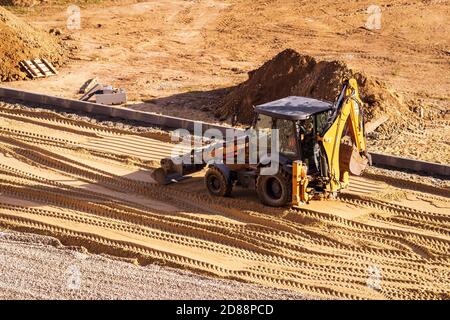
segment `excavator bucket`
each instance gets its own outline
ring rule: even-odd
[[[347,171],[354,175],[360,176],[364,169],[368,166],[369,160],[365,156],[361,156],[356,147],[357,146],[345,144],[341,144],[340,149],[340,167],[345,171]]]
[[[361,175],[367,166],[369,161],[368,160],[365,156],[361,156],[358,151],[354,149],[354,150],[351,155],[349,166],[349,172],[354,175],[358,175],[357,176]]]

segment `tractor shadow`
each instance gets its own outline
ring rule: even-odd
[[[170,189],[178,190],[192,194],[196,194],[209,197],[212,199],[217,199],[217,197],[210,195],[205,185],[204,179],[204,175],[205,171],[201,171],[203,172],[198,173],[193,176],[189,176],[185,179],[168,185],[164,187]],[[244,204],[247,209],[251,210],[256,205],[260,206],[261,204],[255,190],[251,190],[234,184],[232,192],[230,197],[220,197],[220,201],[233,203],[233,200],[238,200]]]
[[[207,122],[217,122],[224,119],[219,119],[215,116],[215,112],[224,96],[233,88],[231,87],[204,91],[191,91],[153,99],[147,99],[140,103],[128,105],[127,108],[135,110],[159,113],[164,115],[178,117]]]

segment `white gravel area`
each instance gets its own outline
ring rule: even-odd
[[[156,265],[138,266],[131,263],[100,255],[89,254],[78,248],[72,248],[64,247],[56,238],[6,230],[0,230],[0,299],[185,299],[306,299],[303,295],[295,292],[270,288],[229,280],[211,278],[172,268]]]

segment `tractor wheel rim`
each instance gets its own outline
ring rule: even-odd
[[[281,198],[282,194],[282,187],[280,183],[277,179],[273,178],[268,181],[268,183],[267,190],[270,197],[274,199],[278,199]]]
[[[218,179],[215,177],[210,177],[209,182],[209,184],[212,189],[216,191],[219,189],[220,189],[220,183],[219,179]]]

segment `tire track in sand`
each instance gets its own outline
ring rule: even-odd
[[[152,140],[129,131],[110,129],[75,119],[68,119],[49,112],[40,114],[31,110],[0,107],[0,113],[13,123],[24,122],[19,129],[2,123],[0,130],[0,152],[6,155],[0,158],[0,224],[14,229],[54,235],[68,245],[82,245],[92,251],[135,258],[142,264],[157,262],[218,276],[296,290],[313,296],[350,299],[382,298],[403,299],[448,299],[448,278],[441,276],[449,270],[449,211],[433,212],[409,207],[367,196],[344,195],[328,209],[325,201],[319,211],[306,207],[287,210],[264,207],[252,196],[238,196],[229,199],[213,198],[205,193],[200,180],[167,187],[141,180],[133,175],[120,175],[112,164],[120,165],[129,171],[152,168],[150,164],[138,159],[140,155],[161,157],[173,147],[161,141]],[[381,270],[380,289],[371,289],[367,284],[371,276],[367,269],[374,266]],[[124,156],[131,151],[137,160],[130,164]],[[55,135],[58,129],[64,131],[64,125],[70,129],[64,137]],[[161,207],[158,203],[169,203],[173,209]],[[349,216],[342,216],[334,211],[334,207],[338,209]],[[42,127],[42,132],[36,132],[35,127]],[[68,179],[77,183],[67,184]]]

